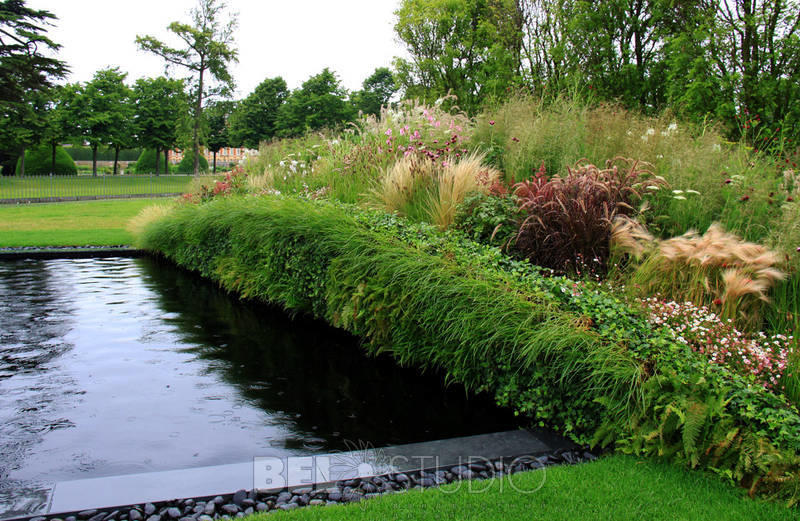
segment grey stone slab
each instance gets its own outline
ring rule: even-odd
[[[231,493],[240,489],[251,489],[253,482],[253,462],[233,464],[149,473],[134,474],[60,482],[55,485],[50,508],[50,513],[79,511],[88,508],[103,508],[167,500],[177,498],[186,498],[216,495],[222,493]]]
[[[379,448],[364,446],[346,452],[285,458],[256,458],[250,462],[199,468],[88,479],[56,483],[49,510],[49,514],[79,511],[91,508],[105,509],[113,507],[182,498],[202,497],[233,493],[241,489],[272,490],[313,486],[324,487],[341,480],[369,477],[387,473],[406,472],[460,464],[483,459],[511,458],[523,455],[536,455],[574,446],[564,439],[544,431],[536,432],[519,430]]]

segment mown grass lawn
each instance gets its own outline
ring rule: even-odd
[[[355,504],[304,508],[289,512],[258,514],[248,519],[255,521],[271,519],[338,521],[351,520],[520,520],[572,521],[577,520],[654,521],[661,520],[758,521],[800,519],[798,512],[779,504],[750,499],[742,491],[722,482],[714,476],[691,472],[669,464],[623,456],[611,456],[592,463],[559,467],[514,475],[510,478],[517,489],[532,492],[522,493],[512,488],[509,479],[472,482],[471,487],[465,482],[450,485],[441,489],[412,490],[405,493],[383,496]]]
[[[125,228],[128,221],[143,208],[158,202],[164,203],[167,199],[147,199],[108,200],[38,204],[0,205],[0,247],[29,246],[75,246],[98,245],[126,245],[131,243],[133,237]]]
[[[0,177],[0,199],[92,196],[113,195],[140,195],[170,193],[182,193],[188,190],[195,177],[189,175],[135,176],[102,176],[80,175],[78,176],[60,176]],[[209,177],[205,176],[201,178],[208,181]]]

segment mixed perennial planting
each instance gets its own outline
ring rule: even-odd
[[[795,178],[766,157],[720,139],[710,127],[697,131],[668,117],[646,119],[611,106],[592,107],[560,99],[548,105],[522,97],[474,120],[433,106],[406,104],[364,119],[339,134],[323,133],[264,144],[258,157],[212,186],[198,188],[182,207],[155,211],[139,220],[139,244],[215,280],[233,292],[318,316],[363,338],[368,353],[388,353],[403,364],[438,369],[470,390],[491,392],[498,403],[581,442],[614,447],[619,451],[660,457],[712,471],[757,493],[782,498],[794,505],[800,498],[800,354],[797,349],[799,258],[791,237],[798,237]]]

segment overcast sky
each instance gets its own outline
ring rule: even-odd
[[[390,66],[393,57],[406,55],[393,34],[394,11],[400,0],[228,0],[229,12],[239,12],[239,28],[236,34],[240,62],[232,68],[237,87],[237,98],[247,95],[266,77],[282,76],[291,88],[299,87],[303,81],[327,67],[336,72],[345,87],[352,90],[360,88],[362,81],[379,66]],[[136,35],[151,35],[177,46],[166,27],[172,21],[190,22],[189,12],[198,0],[26,0],[29,7],[48,10],[57,16],[56,26],[49,29],[48,36],[63,46],[58,56],[71,67],[70,82],[86,81],[100,68],[115,66],[128,73],[129,83],[142,76],[157,76],[164,73],[164,61],[157,57],[139,50],[134,42]]]

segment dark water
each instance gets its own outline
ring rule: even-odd
[[[318,453],[347,448],[349,441],[380,446],[496,431],[513,427],[513,420],[485,398],[467,398],[462,388],[444,388],[440,377],[397,367],[391,360],[365,358],[355,338],[311,319],[293,318],[274,308],[241,302],[194,275],[149,259],[92,259],[0,262],[0,515],[39,483],[249,461],[254,457]]]

